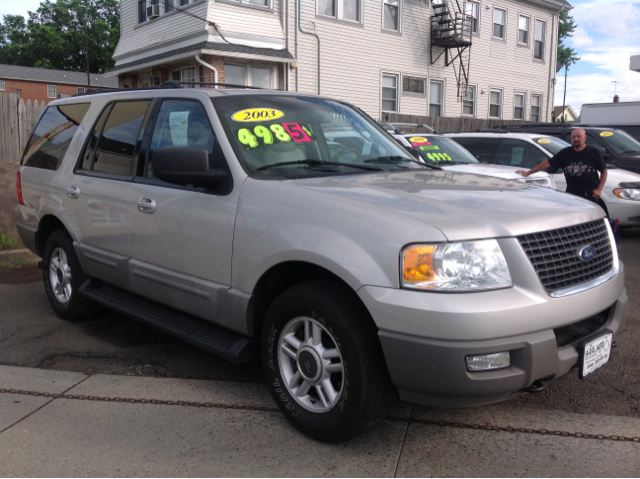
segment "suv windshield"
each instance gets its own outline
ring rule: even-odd
[[[443,165],[450,164],[459,164],[480,163],[469,151],[459,144],[451,139],[438,136],[414,134],[410,136],[405,135],[405,139],[414,147],[418,148],[421,158],[428,163],[434,163]]]
[[[292,169],[305,169],[304,176],[340,174],[355,174],[370,171],[413,168],[421,168],[410,155],[374,122],[350,107],[341,103],[324,99],[285,95],[261,95],[257,94],[216,98],[212,100],[236,154],[249,173],[257,176],[288,177]]]
[[[561,151],[563,149],[572,146],[568,143],[555,137],[546,136],[542,137],[533,138],[533,141],[554,155]]]
[[[640,142],[639,142],[625,132],[620,130],[611,130],[609,131],[602,131],[599,135],[609,148],[614,151],[616,155],[640,155]]]

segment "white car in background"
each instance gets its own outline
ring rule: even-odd
[[[445,135],[462,145],[483,163],[514,167],[516,169],[531,169],[541,162],[549,159],[561,150],[572,145],[555,137],[529,133],[493,132],[480,132],[476,133],[458,133]],[[620,226],[629,226],[640,225],[640,175],[636,173],[625,170],[609,165],[607,179],[601,195],[601,205],[606,211],[611,219],[617,219]],[[558,169],[550,172],[559,191],[566,191],[566,180],[562,170]]]
[[[436,164],[446,171],[462,172],[494,177],[555,189],[556,185],[553,178],[547,172],[540,172],[525,178],[516,172],[519,168],[508,166],[482,163],[468,151],[456,142],[444,136],[436,134],[408,133],[399,134],[393,131],[389,131],[394,138],[423,161],[432,164]]]

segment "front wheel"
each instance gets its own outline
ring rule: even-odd
[[[292,287],[281,294],[272,304],[268,311],[263,329],[261,351],[265,375],[273,397],[286,418],[300,431],[316,439],[327,442],[337,442],[359,435],[383,417],[392,396],[392,388],[377,335],[377,330],[369,314],[353,293],[337,283],[323,280],[314,280]]]

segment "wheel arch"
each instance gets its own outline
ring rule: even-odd
[[[38,255],[42,256],[47,239],[56,229],[64,229],[69,232],[67,228],[61,220],[52,214],[48,214],[39,220],[38,228],[36,234],[36,247]]]
[[[249,325],[254,336],[258,338],[261,334],[262,326],[269,307],[273,301],[280,293],[293,286],[314,279],[325,279],[333,281],[341,285],[341,287],[350,292],[353,300],[361,304],[364,309],[368,311],[366,307],[356,292],[348,283],[335,273],[319,265],[304,261],[291,260],[275,265],[262,274],[257,282],[252,294],[252,299],[249,310]]]

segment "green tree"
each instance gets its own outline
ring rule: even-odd
[[[28,21],[18,15],[5,15],[0,26],[0,63],[16,65],[86,72],[86,59],[84,26],[86,21],[88,26],[89,54],[89,68],[92,73],[103,73],[113,67],[114,63],[112,56],[119,38],[119,11],[118,0],[44,0],[35,12],[30,12]]]
[[[561,11],[560,16],[558,35],[558,42],[557,55],[558,63],[563,67],[567,68],[581,59],[576,54],[575,50],[565,45],[563,40],[572,37],[577,27],[573,18],[569,15],[568,11]]]

